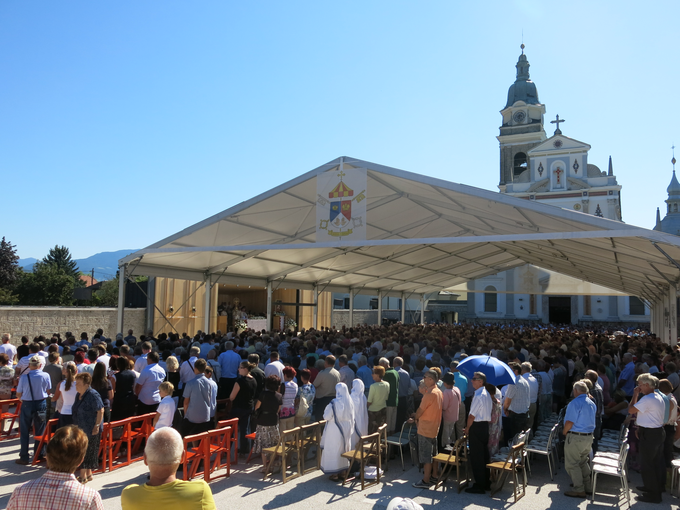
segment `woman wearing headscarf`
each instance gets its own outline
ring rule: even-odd
[[[360,436],[366,436],[368,433],[368,415],[367,400],[364,391],[365,388],[362,379],[354,379],[352,385],[351,399],[352,399],[355,417],[350,450],[355,448],[356,444]]]
[[[336,396],[326,408],[323,417],[326,423],[321,442],[322,453],[321,460],[321,470],[326,474],[331,474],[330,479],[335,481],[339,479],[337,475],[349,469],[349,460],[341,457],[341,454],[352,450],[351,441],[354,425],[354,413],[352,400],[347,387],[343,382],[335,385]]]

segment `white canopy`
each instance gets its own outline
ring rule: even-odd
[[[662,298],[679,277],[680,237],[670,235],[580,213],[354,159],[343,156],[252,199],[235,206],[121,259],[119,265],[128,267],[128,274],[136,274],[218,282],[264,286],[284,280],[287,287],[344,292],[381,293],[385,295],[422,294],[448,289],[458,284],[528,263],[632,295],[636,295],[651,303]],[[358,168],[366,170],[366,240],[317,240],[317,175]]]

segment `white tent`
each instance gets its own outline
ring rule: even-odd
[[[675,298],[680,266],[680,238],[577,212],[345,157],[335,160],[123,258],[119,263],[122,274],[157,276],[221,283],[259,285],[270,290],[284,279],[287,287],[328,291],[400,296],[424,295],[448,289],[462,283],[528,263],[644,299],[652,308],[652,330],[675,342]],[[366,207],[354,230],[363,232],[360,238],[319,235],[328,216],[320,216],[319,206],[329,201],[319,193],[318,180],[353,173],[364,179],[365,188],[346,200],[355,208]],[[118,308],[122,327],[122,306]]]

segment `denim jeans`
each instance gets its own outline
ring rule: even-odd
[[[46,425],[45,420],[41,418],[39,413],[46,413],[46,400],[24,401],[22,403],[20,418],[20,460],[29,461],[28,444],[29,446],[29,438],[31,431],[31,426],[35,425],[35,437],[39,436],[43,434]],[[36,441],[34,448],[38,448],[38,441]]]

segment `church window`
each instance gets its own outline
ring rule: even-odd
[[[528,168],[528,162],[526,154],[522,152],[518,152],[514,157],[513,177],[517,177]]]
[[[634,296],[629,296],[629,315],[645,315],[645,308],[644,304],[638,297]]]
[[[583,296],[584,304],[584,315],[588,316],[592,315],[592,300],[591,296]]]
[[[676,203],[674,204],[673,205],[673,210],[674,208],[673,212],[678,212],[678,204]]]
[[[497,312],[497,297],[496,288],[492,286],[486,286],[484,294],[484,312]]]

